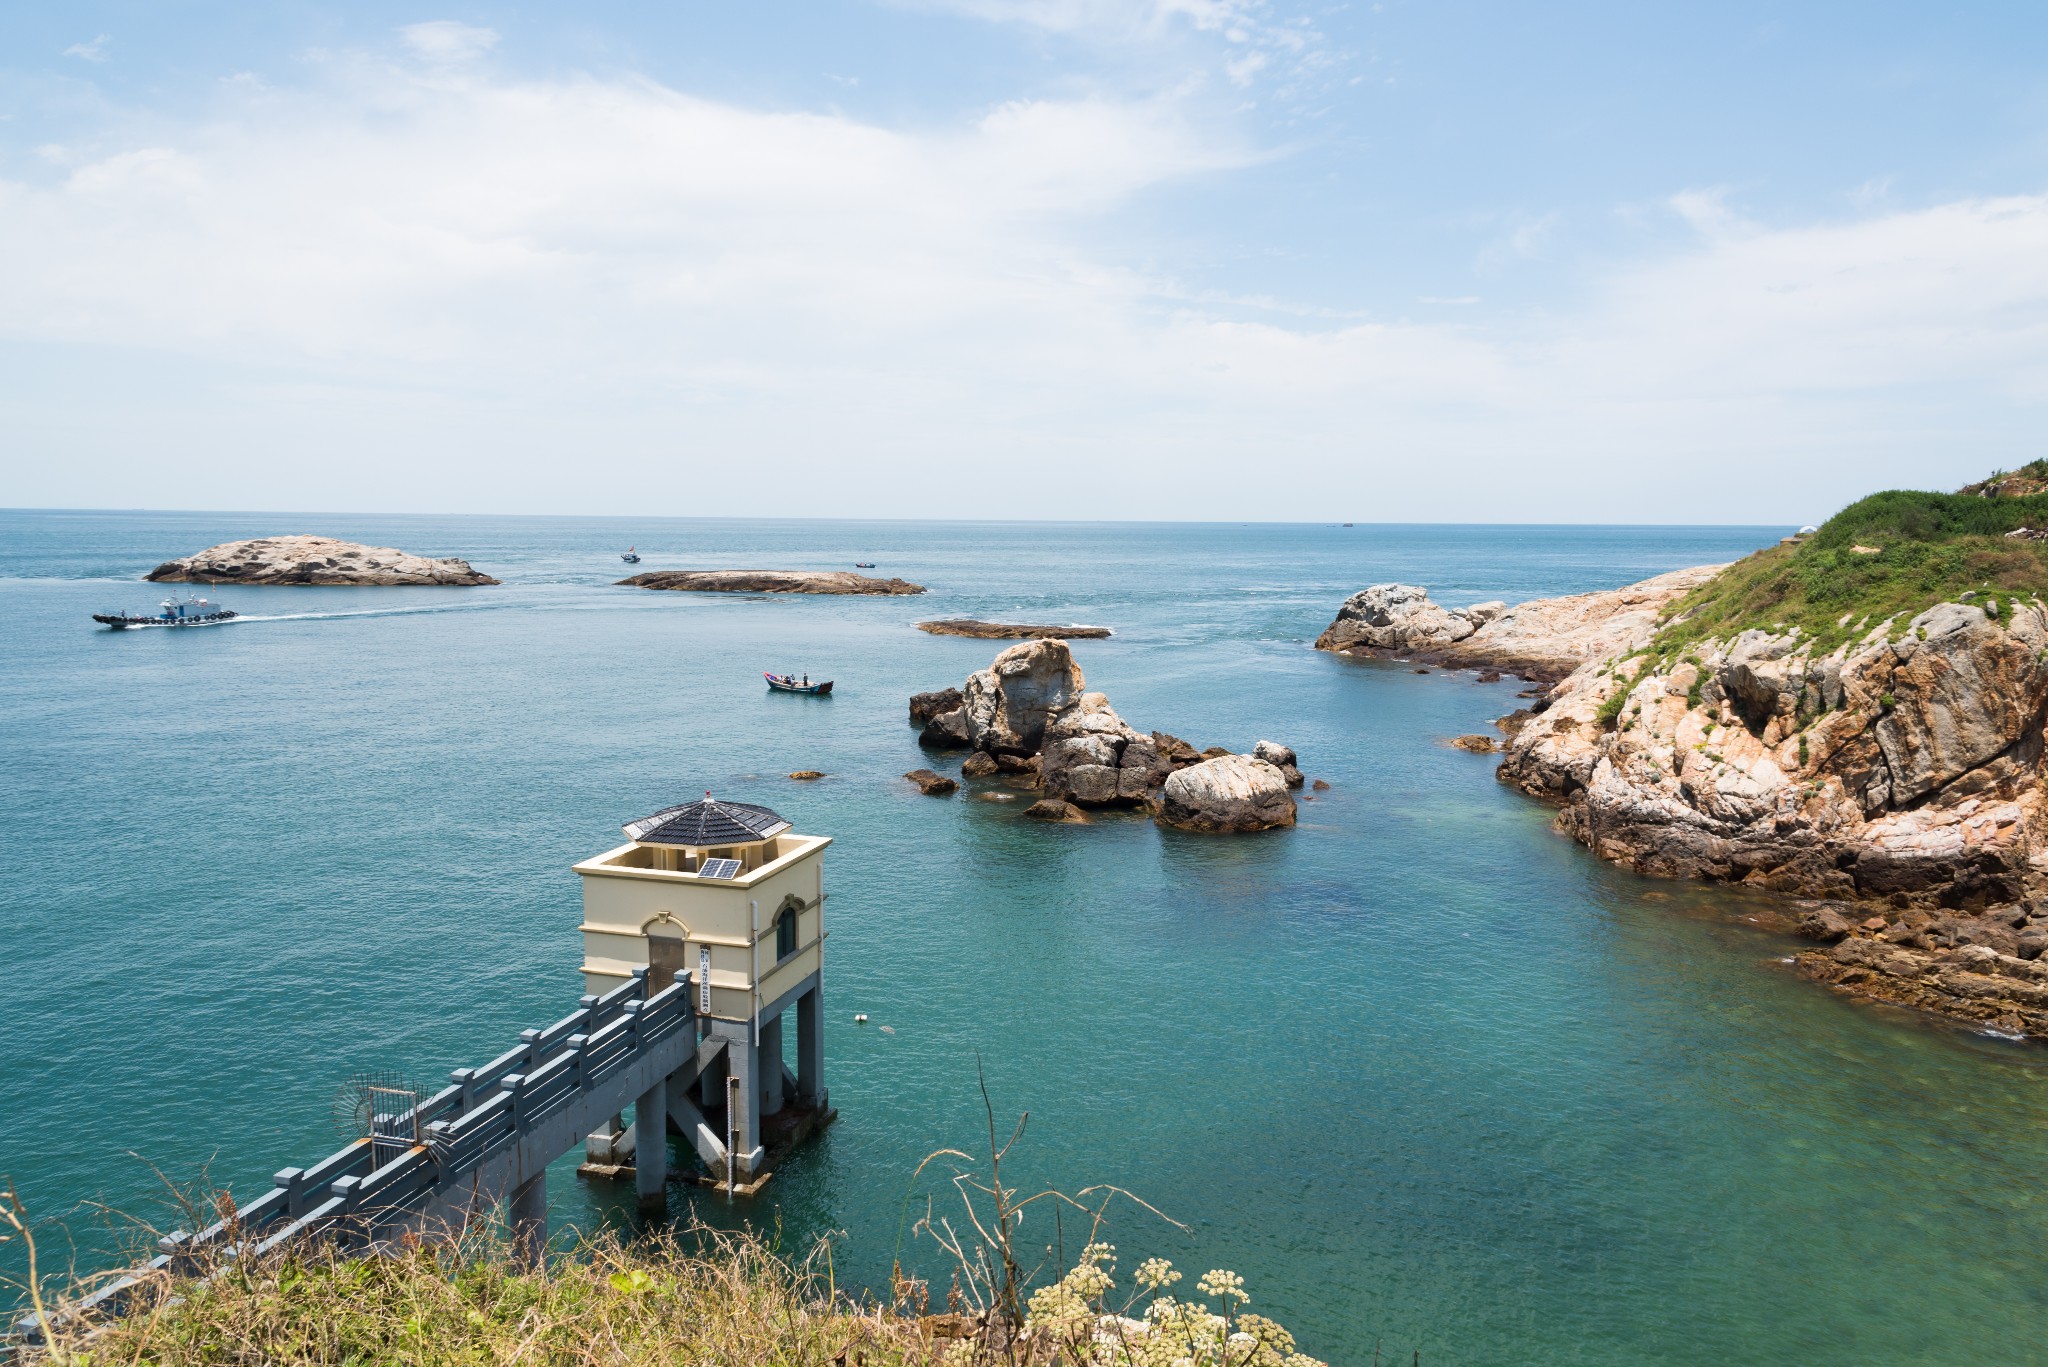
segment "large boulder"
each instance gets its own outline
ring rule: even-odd
[[[1443,608],[1429,600],[1426,587],[1385,582],[1363,589],[1347,599],[1317,644],[1317,648],[1341,651],[1363,646],[1373,650],[1406,652],[1425,647],[1446,645],[1470,637],[1480,624],[1470,611]],[[1498,615],[1504,604],[1481,605],[1487,614]]]
[[[1040,750],[1050,717],[1078,701],[1082,691],[1082,674],[1065,643],[1055,639],[1036,639],[1008,648],[997,655],[990,667],[969,676],[963,694],[964,726],[971,746],[991,753],[1032,754]]]
[[[1166,780],[1156,818],[1160,824],[1209,833],[1239,833],[1265,830],[1295,824],[1296,804],[1280,769],[1258,758],[1241,755],[1226,755],[1177,771]]]

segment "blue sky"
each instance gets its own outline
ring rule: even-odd
[[[852,0],[811,5],[76,4],[0,11],[0,440],[10,504],[536,512],[1555,521],[1805,521],[1882,485],[1944,486],[2037,456],[2048,382],[2048,15],[2039,5],[1262,4],[1247,0]]]

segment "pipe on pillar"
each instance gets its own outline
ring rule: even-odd
[[[509,1214],[514,1257],[523,1267],[538,1267],[541,1263],[547,1239],[547,1212],[546,1177],[544,1169],[512,1190]]]
[[[761,1095],[760,1113],[764,1117],[778,1113],[784,1105],[782,1016],[778,1015],[761,1023],[758,1065]]]
[[[636,1186],[639,1207],[643,1214],[659,1215],[666,1212],[667,1160],[667,1120],[666,1079],[656,1083],[636,1100],[634,1125]]]
[[[816,1109],[824,1104],[822,1028],[822,983],[799,998],[796,1004],[798,1047],[797,1085],[798,1099],[804,1107]]]

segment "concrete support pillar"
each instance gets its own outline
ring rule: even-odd
[[[797,1094],[800,1103],[815,1110],[825,1103],[825,1088],[823,1080],[823,1045],[822,988],[821,984],[799,998],[796,1004],[798,1049]]]
[[[727,1070],[726,1055],[722,1053],[719,1059],[703,1070],[698,1082],[698,1103],[700,1108],[706,1111],[715,1111],[723,1107],[725,1098]]]
[[[729,1086],[727,1094],[734,1104],[731,1120],[735,1136],[730,1161],[738,1176],[749,1181],[761,1163],[763,1153],[760,1142],[760,1086],[759,1049],[744,1038],[735,1040],[726,1052],[730,1080],[738,1085]]]
[[[515,1259],[524,1266],[536,1267],[541,1263],[547,1236],[547,1206],[545,1170],[513,1189],[509,1205],[510,1232]]]
[[[761,1096],[760,1111],[763,1117],[777,1114],[784,1105],[782,1016],[778,1015],[761,1023],[759,1031],[759,1054],[758,1073]]]
[[[634,1125],[636,1186],[640,1210],[647,1214],[661,1214],[666,1212],[667,1156],[667,1119],[666,1080],[657,1083],[636,1100]]]

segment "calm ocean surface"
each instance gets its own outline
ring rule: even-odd
[[[1788,975],[1789,944],[1744,924],[1739,898],[1619,874],[1549,830],[1550,812],[1497,786],[1490,761],[1439,744],[1514,706],[1514,685],[1336,659],[1309,648],[1346,594],[1376,580],[1420,581],[1448,603],[1583,591],[1750,551],[1781,529],[836,523],[0,512],[0,571],[9,616],[0,680],[0,1159],[37,1213],[64,1218],[88,1267],[105,1239],[89,1201],[155,1217],[156,1170],[258,1193],[273,1171],[334,1149],[331,1102],[351,1073],[387,1068],[431,1082],[566,1012],[578,992],[578,860],[618,843],[620,823],[712,788],[830,836],[827,1079],[842,1118],[745,1212],[797,1236],[842,1229],[841,1278],[885,1278],[914,1167],[937,1146],[982,1147],[976,1056],[1003,1118],[1029,1110],[1019,1181],[1122,1184],[1192,1228],[1186,1235],[1132,1212],[1111,1233],[1129,1267],[1147,1253],[1244,1273],[1258,1309],[1334,1362],[1501,1363],[2039,1364],[2048,1291],[2048,1055],[1845,1002]],[[898,776],[925,761],[904,718],[909,692],[958,683],[1000,647],[912,630],[943,614],[1102,622],[1116,638],[1075,645],[1088,678],[1132,724],[1237,749],[1273,737],[1330,784],[1293,831],[1231,840],[1163,833],[1139,818],[1047,829],[995,804],[923,798]],[[484,589],[220,589],[247,621],[195,631],[107,633],[87,614],[163,596],[136,579],[159,560],[229,539],[299,529],[468,559],[507,583]],[[858,559],[931,587],[922,599],[728,598],[612,588],[628,541],[644,566],[847,567]],[[558,1225],[613,1219],[622,1193],[577,1179],[569,1160],[549,1180]],[[763,668],[837,678],[829,701],[767,695]],[[677,1187],[673,1206],[722,1220],[721,1201]],[[909,1244],[905,1261],[940,1272],[936,1251]]]

